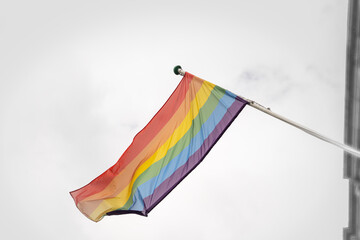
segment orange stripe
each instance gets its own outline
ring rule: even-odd
[[[121,172],[136,156],[140,152],[145,148],[169,121],[173,117],[186,95],[190,84],[194,76],[188,73],[186,74],[178,86],[160,110],[156,114],[143,130],[141,130],[134,138],[132,143],[119,159],[117,163],[87,185],[70,193],[72,196],[76,204],[86,198],[101,191],[111,182],[113,178]]]

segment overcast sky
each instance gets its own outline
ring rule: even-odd
[[[0,239],[7,239],[184,239],[290,239],[294,240],[317,239],[337,240],[342,238],[342,228],[347,226],[348,202],[348,180],[343,179],[343,151],[247,106],[201,164],[145,218],[137,215],[127,215],[106,217],[98,223],[92,222],[79,212],[68,192],[85,185],[114,164],[129,145],[136,133],[142,129],[168,98],[182,77],[172,74],[173,67],[179,63],[186,71],[238,94],[254,100],[278,113],[298,122],[343,143],[347,0],[297,0],[147,1],[143,0],[123,1],[35,1],[1,1],[0,6],[0,178],[1,198]]]

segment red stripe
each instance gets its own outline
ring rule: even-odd
[[[86,198],[104,189],[112,180],[119,173],[132,161],[143,148],[147,146],[150,142],[173,116],[183,101],[189,88],[190,83],[194,76],[188,73],[186,73],[182,80],[167,101],[151,120],[134,138],[132,143],[114,165],[102,174],[85,186],[70,193],[76,204]]]

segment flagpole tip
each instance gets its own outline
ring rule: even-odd
[[[184,76],[185,73],[180,65],[176,65],[178,66],[175,66],[173,70],[176,75],[180,75]]]

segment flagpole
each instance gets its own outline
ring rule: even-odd
[[[360,157],[360,151],[357,150],[351,147],[344,144],[331,139],[313,130],[295,122],[278,114],[271,111],[270,108],[267,108],[256,102],[238,95],[240,97],[246,101],[247,101],[250,106],[280,120],[293,126],[317,138],[334,145],[344,150],[345,151],[358,157]],[[175,67],[174,68],[174,73],[177,75],[185,76],[185,71],[179,65]]]

